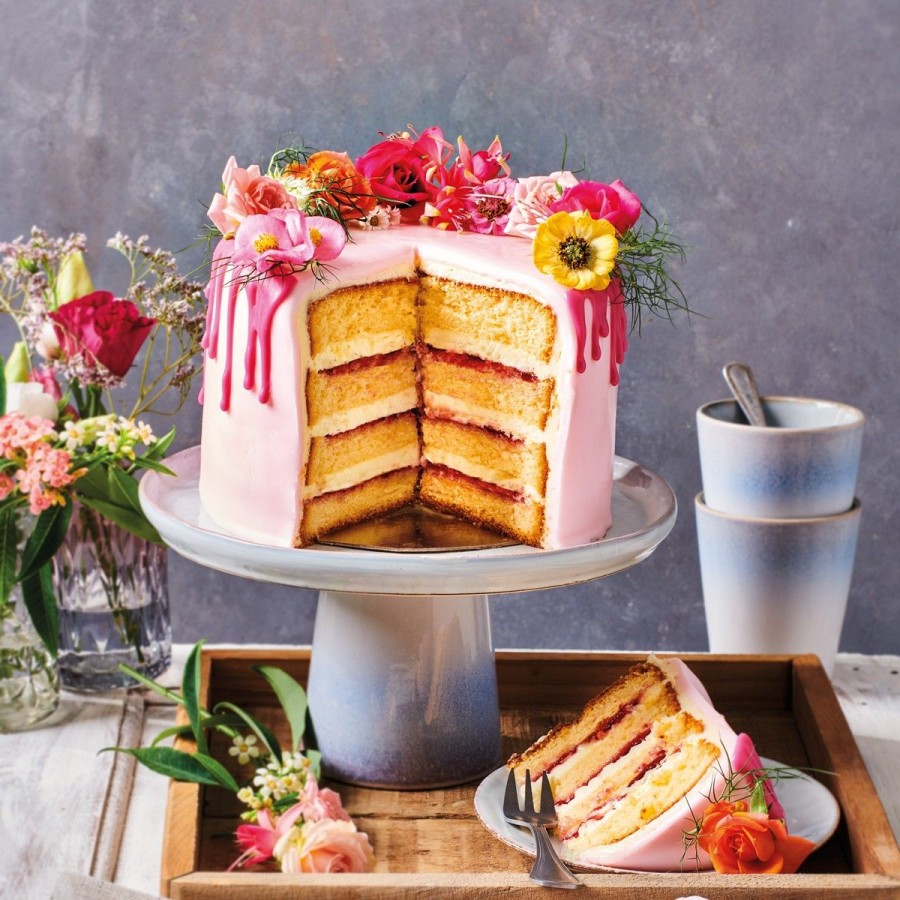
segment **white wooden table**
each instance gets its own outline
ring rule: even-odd
[[[44,726],[20,734],[0,735],[0,896],[25,900],[47,900],[61,872],[88,874],[128,887],[157,895],[166,797],[166,779],[133,764],[129,756],[97,752],[112,745],[139,746],[173,721],[174,708],[152,694],[120,692],[98,696],[65,694],[59,710]],[[900,656],[869,656],[840,654],[832,682],[895,833],[900,840]],[[182,645],[175,648],[175,664],[163,680],[176,687],[188,648]]]

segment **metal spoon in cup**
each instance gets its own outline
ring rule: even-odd
[[[729,362],[723,368],[723,375],[740,407],[750,424],[754,426],[765,427],[767,424],[757,384],[752,370],[747,364],[739,362]]]

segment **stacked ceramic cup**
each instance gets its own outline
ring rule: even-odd
[[[860,410],[841,403],[790,397],[763,397],[766,427],[748,425],[735,400],[707,403],[696,412],[703,488],[695,502],[701,573],[710,651],[726,653],[816,653],[829,675],[833,667],[843,623],[853,568],[861,510],[855,494],[864,419]]]

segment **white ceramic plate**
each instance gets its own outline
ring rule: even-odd
[[[585,545],[559,550],[544,550],[518,545],[479,550],[438,553],[389,553],[318,545],[300,550],[247,542],[223,531],[206,515],[199,498],[199,446],[166,458],[166,465],[175,472],[177,478],[149,471],[140,479],[142,508],[169,545],[186,558],[221,571],[254,579],[304,587],[373,594],[458,595],[523,592],[584,582],[623,570],[646,558],[670,532],[676,519],[677,505],[673,489],[657,474],[620,456],[615,458],[612,503],[613,524],[604,539]]]
[[[789,834],[807,838],[819,847],[831,837],[839,823],[840,813],[838,802],[826,787],[797,770],[791,770],[802,777],[780,780],[777,785],[778,798],[786,812],[786,821]],[[531,856],[535,855],[533,839],[529,830],[507,823],[502,814],[502,806],[508,771],[504,765],[487,776],[478,787],[475,797],[475,810],[485,827],[503,842]],[[594,864],[585,863],[566,853],[562,845],[555,837],[551,836],[551,841],[561,859],[568,864],[583,871],[624,871]],[[787,768],[781,763],[762,757],[762,765],[767,768]]]

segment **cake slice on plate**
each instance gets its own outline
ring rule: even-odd
[[[663,871],[680,869],[684,852],[684,833],[691,830],[712,798],[720,796],[726,779],[732,772],[751,771],[760,765],[749,737],[736,734],[712,703],[701,682],[679,659],[650,656],[589,702],[576,721],[558,725],[522,753],[514,755],[507,764],[523,788],[526,769],[538,790],[542,774],[547,773],[554,796],[558,818],[557,834],[570,858],[617,868]],[[770,803],[774,815],[781,808]]]

